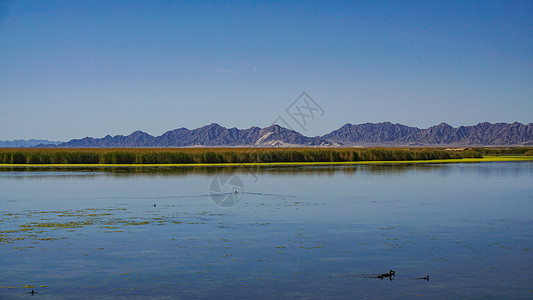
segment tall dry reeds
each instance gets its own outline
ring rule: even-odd
[[[7,164],[169,164],[202,163],[258,163],[281,162],[332,162],[355,161],[396,161],[469,158],[482,157],[481,151],[474,150],[450,151],[433,148],[402,149],[398,148],[126,148],[122,149],[110,148],[82,148],[78,149],[36,148],[5,148],[0,150],[0,163]]]

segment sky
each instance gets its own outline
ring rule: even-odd
[[[138,129],[156,136],[170,130],[183,127],[192,129],[215,123],[227,127],[248,128],[252,126],[267,127],[276,121],[309,136],[323,135],[346,124],[389,122],[425,128],[444,122],[456,127],[484,122],[533,123],[533,1],[163,1],[156,3],[149,1],[0,1],[0,140],[27,139],[34,138],[65,141],[86,136],[127,135]]]

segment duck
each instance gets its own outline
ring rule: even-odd
[[[376,277],[381,279],[386,278],[390,278],[388,279],[392,280],[392,277],[395,276],[395,271],[391,270],[388,271],[390,272],[382,274]]]
[[[424,276],[426,277],[419,278],[427,281],[429,281],[429,275]]]
[[[152,206],[156,207],[158,205],[155,204]]]

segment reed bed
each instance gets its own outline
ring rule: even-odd
[[[491,147],[488,147],[484,148],[472,148],[472,150],[480,153],[483,155],[524,155],[529,156],[533,155],[533,147],[519,147],[513,148]]]
[[[453,151],[431,148],[406,149],[390,148],[242,148],[77,148],[73,149],[57,148],[2,148],[0,152],[0,163],[5,164],[171,164],[218,163],[263,163],[286,162],[327,162],[372,161],[398,161],[448,159],[477,158],[483,157],[480,152],[471,150]]]

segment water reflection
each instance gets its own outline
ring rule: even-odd
[[[211,177],[215,175],[231,176],[235,174],[249,174],[275,176],[295,175],[332,177],[339,174],[348,175],[362,174],[383,175],[397,175],[412,172],[437,172],[441,175],[445,176],[458,169],[463,174],[474,173],[478,176],[486,177],[495,176],[516,176],[533,174],[533,162],[510,162],[500,163],[493,163],[436,164],[383,164],[361,165],[328,165],[306,166],[244,166],[206,167],[202,166],[196,167],[162,167],[82,167],[78,168],[72,167],[65,168],[59,167],[0,167],[0,179],[16,179],[20,177],[29,177],[34,178],[54,176],[58,178],[106,176],[122,177],[137,176],[151,176],[155,177],[174,176],[185,176],[194,175]]]

